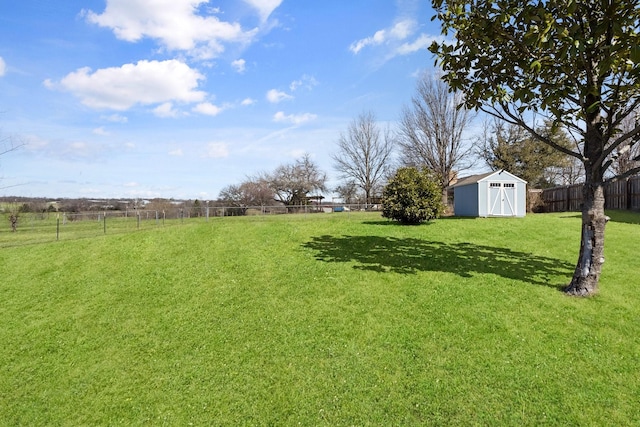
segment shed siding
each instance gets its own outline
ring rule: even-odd
[[[527,195],[526,184],[522,184],[520,185],[516,185],[517,201],[517,207],[516,216],[521,217],[527,216],[526,215],[527,206],[526,208],[527,201]]]
[[[489,183],[485,181],[478,182],[478,216],[483,217],[487,217],[489,212],[489,193],[488,195],[489,187]]]
[[[478,190],[478,183],[455,188],[454,203],[454,211],[456,216],[479,216],[478,207],[479,202],[478,197],[479,193]]]

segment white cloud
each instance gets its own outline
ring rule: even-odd
[[[84,161],[88,160],[93,162],[102,157],[110,151],[110,147],[108,145],[95,143],[90,143],[83,141],[55,141],[55,147],[52,146],[47,148],[55,150],[55,154],[49,153],[49,155],[68,161],[76,161],[80,160]]]
[[[41,157],[47,159],[56,159],[66,163],[78,162],[93,163],[101,159],[105,159],[112,156],[115,153],[121,153],[125,150],[129,150],[135,146],[131,143],[122,144],[115,144],[111,142],[98,142],[98,140],[94,140],[90,142],[79,140],[70,140],[62,138],[47,139],[37,135],[24,135],[23,139],[25,143],[24,149],[40,158]],[[101,127],[93,130],[93,134],[102,135],[103,130]],[[104,135],[109,135],[105,131]]]
[[[94,135],[107,136],[111,134],[103,127],[98,127],[92,131]]]
[[[34,152],[43,151],[47,149],[50,145],[50,141],[39,136],[35,135],[27,135],[25,138],[26,144],[25,146],[27,150]]]
[[[241,74],[245,72],[246,68],[246,61],[243,59],[239,59],[234,61],[231,63],[232,66],[236,71],[237,72]]]
[[[241,101],[241,103],[242,106],[248,106],[253,105],[257,103],[257,101],[251,98],[247,98]]]
[[[188,51],[191,55],[204,59],[209,59],[217,56],[224,51],[226,43],[236,43],[245,44],[251,42],[259,29],[244,30],[238,22],[223,22],[214,14],[219,12],[215,9],[208,10],[199,7],[209,0],[107,0],[106,9],[100,14],[85,10],[84,15],[88,21],[102,27],[110,28],[119,39],[131,42],[137,42],[146,37],[157,40],[160,44],[169,50]],[[257,9],[262,17],[267,16],[280,4],[280,0],[246,0]]]
[[[245,2],[249,4],[255,8],[259,13],[264,22],[271,14],[282,2],[282,0],[245,0]]]
[[[313,77],[305,74],[298,80],[293,81],[290,85],[290,90],[295,91],[300,88],[304,88],[310,90],[314,87],[318,85],[318,81]]]
[[[156,116],[163,118],[175,118],[179,116],[179,111],[174,108],[173,103],[169,102],[165,102],[154,109],[153,111]]]
[[[229,150],[227,144],[219,142],[212,142],[207,145],[207,149],[204,157],[209,158],[224,158],[229,156]]]
[[[292,149],[286,154],[291,158],[298,159],[304,156],[309,154],[306,150],[302,149]]]
[[[127,123],[128,121],[128,117],[117,114],[113,114],[113,115],[106,116],[102,116],[101,119],[116,123]]]
[[[406,19],[396,23],[389,31],[391,35],[391,37],[399,40],[403,40],[410,36],[414,33],[416,25],[415,21],[411,19]]]
[[[168,153],[171,156],[175,156],[180,157],[184,154],[182,149],[180,148],[173,150]]]
[[[277,122],[289,123],[297,125],[316,119],[317,115],[309,113],[285,115],[285,112],[280,111],[275,114],[273,118],[274,121]]]
[[[349,48],[354,54],[358,54],[362,49],[368,46],[374,46],[404,40],[412,35],[415,31],[416,23],[413,19],[406,19],[398,22],[391,27],[377,31],[373,36],[362,39],[352,43]]]
[[[274,103],[278,103],[284,100],[294,99],[292,98],[294,97],[284,92],[276,90],[277,89],[272,89],[267,92],[266,97],[269,102]]]
[[[144,60],[134,64],[126,64],[119,68],[106,68],[92,72],[87,66],[67,75],[57,84],[49,80],[45,80],[45,86],[52,88],[59,87],[74,94],[81,99],[83,104],[96,109],[108,109],[124,111],[136,105],[149,105],[174,101],[188,103],[201,101],[205,97],[206,93],[197,90],[199,82],[204,76],[184,63],[177,60],[159,61],[148,61]]]
[[[3,77],[6,73],[6,63],[2,57],[0,57],[0,77]]]
[[[436,37],[425,34],[421,34],[416,40],[410,43],[405,43],[399,46],[394,52],[398,55],[406,55],[411,54],[420,50],[425,50],[435,41],[441,40],[443,38],[436,35]]]
[[[212,116],[216,116],[221,113],[224,109],[215,105],[207,102],[208,103],[201,103],[194,107],[192,110],[193,111],[200,114]]]

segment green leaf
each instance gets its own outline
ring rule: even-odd
[[[534,60],[530,65],[530,70],[535,73],[539,73],[541,69],[541,62],[538,60]]]
[[[636,45],[635,45],[631,47],[630,58],[632,62],[636,64],[640,64],[640,46]]]

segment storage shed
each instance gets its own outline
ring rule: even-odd
[[[487,217],[492,216],[503,216],[524,217],[526,213],[526,181],[504,170],[500,170],[483,174],[470,176],[462,179],[452,186],[454,201],[454,215],[459,216]]]

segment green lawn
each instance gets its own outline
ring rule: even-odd
[[[569,281],[579,249],[580,217],[575,213],[531,215],[523,219],[442,219],[427,225],[404,227],[383,220],[379,214],[355,212],[290,216],[221,218],[106,235],[0,248],[0,425],[309,425],[640,425],[640,214],[612,212],[606,238],[606,258],[599,296],[588,299],[566,298],[559,289]]]

